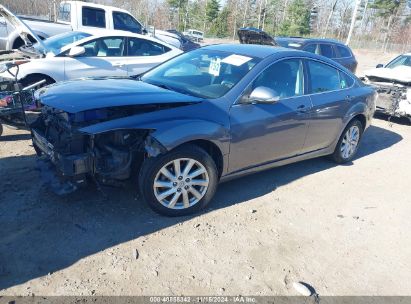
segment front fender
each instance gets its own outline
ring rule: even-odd
[[[171,150],[184,143],[196,140],[204,140],[211,141],[219,148],[223,155],[228,154],[229,148],[229,133],[228,129],[225,125],[210,121],[199,119],[189,119],[157,120],[149,122],[145,122],[141,121],[136,123],[137,117],[127,117],[125,118],[108,121],[80,129],[79,131],[90,134],[98,134],[118,130],[125,129],[129,130],[134,129],[151,130],[150,135],[167,150]]]
[[[157,127],[151,135],[163,145],[168,150],[173,149],[182,144],[195,140],[207,140],[212,142],[218,146],[223,155],[228,155],[230,138],[228,129],[224,126],[211,121],[199,120],[192,120],[188,121],[184,120],[174,120],[176,121],[167,122]]]

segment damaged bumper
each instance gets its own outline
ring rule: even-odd
[[[129,130],[119,129],[97,134],[90,134],[78,130],[84,127],[84,121],[80,124],[71,124],[64,112],[56,111],[43,107],[41,116],[31,125],[32,141],[39,158],[39,167],[43,181],[57,194],[65,194],[75,191],[79,185],[85,185],[90,178],[94,182],[109,185],[118,185],[124,180],[130,178],[136,165],[140,164],[146,157],[154,157],[165,152],[165,148],[151,136],[148,130],[133,129]]]
[[[384,113],[392,116],[401,117],[406,117],[411,118],[411,87],[400,84],[390,83],[376,83],[367,81],[367,83],[375,87],[378,93],[378,97],[376,105],[376,111]]]
[[[32,129],[32,137],[33,145],[39,157],[37,161],[37,165],[42,181],[55,193],[59,195],[63,195],[71,193],[77,190],[81,186],[87,184],[86,174],[91,173],[91,157],[87,153],[66,156],[58,153],[54,150],[54,146],[43,136],[37,131]]]
[[[63,155],[58,153],[54,150],[54,146],[43,136],[33,129],[32,132],[32,136],[33,144],[36,150],[38,155],[46,155],[49,160],[53,163],[60,172],[62,176],[72,177],[92,172],[92,158],[90,154],[86,153],[70,155]]]

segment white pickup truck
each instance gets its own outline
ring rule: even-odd
[[[111,29],[128,31],[139,34],[148,34],[143,25],[126,10],[110,6],[102,5],[79,1],[64,1],[59,5],[57,22],[53,22],[45,20],[22,16],[19,17],[41,40],[65,32],[72,31],[85,30],[89,31],[93,29]],[[18,48],[24,44],[19,32],[13,25],[0,18],[0,50],[9,50]],[[159,30],[155,30],[154,34],[151,35],[178,48],[182,47],[179,36],[169,32]],[[33,37],[28,38],[34,42],[36,41]]]

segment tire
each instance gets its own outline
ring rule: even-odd
[[[215,162],[204,150],[194,145],[185,145],[167,153],[154,158],[149,158],[144,161],[140,170],[139,179],[139,189],[145,202],[157,213],[167,216],[182,216],[192,214],[206,207],[213,197],[217,188],[218,180],[218,174]],[[184,171],[190,163],[192,166],[186,174]],[[175,162],[179,163],[180,170],[176,169]],[[172,173],[166,176],[160,171]],[[182,172],[176,176],[175,171]],[[167,192],[171,194],[162,198]],[[196,175],[194,174],[205,171],[206,172]],[[168,185],[163,188],[162,185]]]
[[[0,138],[2,136],[3,132],[3,126],[0,122]]]
[[[39,88],[42,87],[55,83],[55,82],[51,77],[44,75],[28,75],[20,81],[23,87],[23,88],[36,83],[44,79],[47,81],[43,84],[39,86]]]
[[[355,156],[358,150],[361,140],[364,128],[363,128],[362,124],[358,119],[354,119],[347,125],[342,134],[338,142],[334,152],[331,156],[335,162],[340,164],[350,162]],[[350,132],[357,132],[355,136],[354,133],[350,136]],[[352,138],[347,142],[348,138]],[[349,150],[347,153],[347,148]]]

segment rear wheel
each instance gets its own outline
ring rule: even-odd
[[[358,150],[359,145],[363,132],[363,127],[360,121],[354,118],[347,126],[344,130],[340,138],[333,154],[332,155],[333,160],[338,163],[345,163],[351,161],[355,156]]]
[[[213,160],[205,151],[198,147],[193,145],[185,145],[175,150],[160,156],[146,160],[143,164],[140,172],[139,181],[140,191],[144,199],[154,211],[167,216],[179,216],[191,214],[204,208],[210,201],[214,195],[218,181],[218,176],[216,166]]]
[[[3,131],[3,127],[1,123],[0,124],[0,136],[2,136]]]

